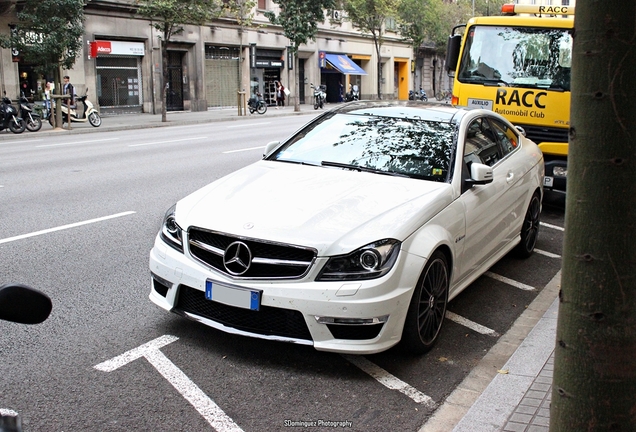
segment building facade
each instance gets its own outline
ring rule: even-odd
[[[350,83],[359,85],[362,98],[377,98],[377,77],[380,73],[382,98],[407,99],[412,83],[412,47],[401,41],[397,32],[386,31],[380,54],[380,68],[372,39],[354,29],[348,21],[342,19],[342,11],[336,11],[321,24],[315,40],[301,46],[298,53],[299,94],[294,91],[294,63],[289,44],[280,27],[271,25],[264,14],[269,10],[277,11],[278,6],[270,0],[260,0],[255,10],[253,27],[242,29],[231,19],[224,17],[202,26],[185,26],[184,32],[164,42],[160,33],[151,26],[149,21],[134,15],[134,2],[93,0],[85,7],[84,50],[72,69],[67,72],[79,95],[88,90],[89,97],[102,112],[113,113],[143,112],[156,113],[161,112],[162,65],[161,46],[167,43],[168,54],[167,111],[187,110],[200,111],[216,107],[237,106],[239,89],[247,94],[260,92],[268,103],[274,103],[274,81],[281,81],[292,93],[287,103],[293,103],[297,97],[301,103],[312,103],[311,84],[326,85],[328,102],[340,101]],[[0,51],[0,86],[14,100],[23,91],[37,100],[49,78],[36,73],[35,67],[13,57],[9,48]],[[15,14],[0,16],[0,31],[7,31],[16,21]]]

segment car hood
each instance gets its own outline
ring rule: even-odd
[[[453,200],[451,184],[442,183],[339,169],[269,161],[260,161],[218,180],[195,192],[177,203],[176,214],[177,223],[186,230],[193,226],[234,235],[315,248],[321,256],[347,253],[371,242],[386,238],[404,239]]]

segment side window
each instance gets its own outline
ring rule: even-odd
[[[495,133],[486,119],[481,118],[473,121],[468,128],[465,144],[464,153],[464,159],[468,166],[473,162],[481,163],[492,166],[502,158],[501,152],[497,143],[497,139]]]
[[[511,152],[517,147],[518,143],[518,136],[516,131],[505,124],[497,120],[491,119],[491,122],[493,126],[493,129],[498,137],[504,157]]]

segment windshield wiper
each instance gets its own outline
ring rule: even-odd
[[[322,161],[321,164],[323,166],[330,167],[334,167],[362,172],[375,173],[379,174],[395,176],[404,177],[410,178],[411,177],[405,174],[389,171],[379,170],[381,169],[372,168],[356,165],[337,162],[327,161]]]
[[[479,81],[485,86],[497,86],[501,84],[503,84],[507,87],[511,86],[511,84],[501,79],[495,79],[484,79]]]

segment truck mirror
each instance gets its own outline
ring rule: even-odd
[[[462,38],[462,34],[452,34],[448,39],[446,56],[445,63],[445,67],[448,74],[453,75],[457,67]]]

